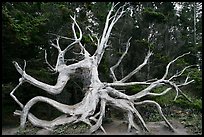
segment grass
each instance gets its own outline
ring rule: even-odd
[[[202,133],[202,112],[195,109],[189,108],[187,109],[182,107],[176,106],[172,106],[174,107],[170,107],[165,110],[171,112],[167,114],[166,113],[167,118],[171,120],[172,119],[179,120],[180,123],[184,125],[185,129],[186,127],[187,129],[190,134],[197,135],[201,135]]]
[[[56,127],[51,133],[53,135],[60,135],[75,134],[83,134],[88,132],[89,126],[85,125],[87,124],[81,123],[78,123],[74,124],[70,124],[72,125],[67,124],[61,125]],[[18,129],[17,134],[18,135],[36,135],[36,133],[42,128],[35,127],[29,122],[27,122],[25,128],[26,129]]]
[[[13,106],[10,104],[3,103],[2,108],[2,126],[6,126],[4,127],[9,126],[13,126],[11,127],[15,126],[14,127],[18,125],[19,121],[19,116],[14,116],[13,113],[15,110],[16,109],[15,106]]]
[[[39,129],[40,131],[40,128],[36,127],[33,126],[30,122],[26,122],[25,129],[21,129],[19,128],[16,134],[17,135],[35,135],[36,134]]]
[[[74,134],[83,134],[88,132],[89,126],[83,123],[78,123],[71,125],[67,124],[58,126],[55,130],[54,128],[53,135],[59,135]]]

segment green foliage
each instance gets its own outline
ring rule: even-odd
[[[12,100],[8,97],[10,97],[9,95],[6,97],[5,98],[2,94],[3,101],[2,99],[2,113],[1,111],[2,117],[2,126],[12,126],[10,125],[15,126],[19,126],[19,117],[15,117],[13,116],[13,112],[15,111],[18,106],[13,104],[15,103],[10,101]]]
[[[36,127],[35,127],[29,122],[28,121],[25,125],[25,129],[23,129],[19,128],[16,134],[17,135],[35,135],[40,128]]]
[[[143,12],[143,17],[145,22],[146,21],[152,23],[152,22],[161,23],[165,23],[166,22],[166,18],[165,15],[160,12],[157,12],[150,8],[145,8]]]
[[[10,94],[10,93],[14,88],[16,85],[15,86],[12,82],[8,83],[2,84],[2,109],[3,107],[2,112],[2,126],[6,126],[15,125],[16,127],[18,120],[19,122],[19,118],[13,116],[13,112],[15,111],[16,107],[19,107],[15,104],[13,104],[14,102],[11,97]]]
[[[22,43],[26,45],[27,45],[31,44],[32,40],[31,40],[33,35],[37,35],[37,34],[40,30],[39,31],[39,26],[44,26],[47,20],[44,16],[36,15],[37,11],[35,7],[35,5],[33,5],[30,3],[26,3],[20,2],[22,3],[14,4],[10,7],[6,6],[2,8],[4,8],[3,13],[5,18],[8,18],[8,20],[10,24],[11,29],[13,29],[16,34],[16,38]],[[7,2],[6,4],[8,4]],[[24,8],[25,7],[27,8]]]
[[[190,70],[189,68],[190,76],[191,78],[195,80],[196,83],[197,81],[197,84],[201,85],[202,83],[202,71],[200,71],[196,68],[191,68]]]
[[[195,99],[192,105],[192,107],[198,110],[202,111],[202,99]]]
[[[110,72],[107,60],[104,58],[102,58],[101,63],[99,67],[99,74],[101,78],[101,80],[105,80],[109,79],[109,72]]]
[[[63,20],[67,20],[71,17],[70,16],[72,13],[71,9],[69,9],[66,5],[60,4],[62,5],[56,5],[59,6],[60,11],[61,11],[62,18]]]
[[[127,90],[127,94],[135,94],[144,89],[144,86],[140,85],[133,85],[135,86],[131,86],[127,87],[126,92]]]
[[[160,104],[160,105],[164,106],[172,103],[172,99],[173,100],[175,96],[175,92],[173,89],[169,91],[165,94],[166,95],[153,97],[153,101],[154,100]],[[161,93],[167,88],[165,87],[159,87],[155,89],[152,91],[155,93]]]
[[[188,100],[182,98],[178,98],[175,102],[174,100],[174,104],[178,105],[178,106],[186,108],[190,108],[200,111],[202,111],[202,99],[194,99],[193,102],[189,102]]]
[[[168,90],[168,94],[167,92],[164,96],[153,97],[153,101],[154,100],[160,104],[160,105],[164,106],[172,104],[172,105],[176,105],[180,107],[189,108],[194,109],[200,111],[202,110],[202,99],[197,98],[193,98],[187,97],[189,98],[193,101],[191,102],[190,102],[185,98],[183,96],[179,96],[179,98],[176,98],[178,99],[174,101],[174,98],[176,94],[174,93],[177,92],[173,89],[169,91]],[[160,87],[155,89],[152,91],[155,93],[160,93],[166,89],[166,87]]]
[[[91,53],[89,47],[90,49],[90,47],[95,48],[96,48],[96,46],[88,35],[84,34],[82,37],[82,43],[83,45],[87,45],[88,47],[85,48],[89,49],[89,51],[88,49],[89,53]],[[94,39],[92,40],[97,41],[95,37],[92,38]]]
[[[87,35],[83,35],[82,40],[84,43],[91,43],[91,40],[89,36]]]
[[[40,68],[42,67],[47,68],[39,63],[44,62],[44,53],[42,49],[50,49],[50,48],[47,42],[49,38],[47,37],[46,33],[49,32],[69,37],[73,37],[71,29],[71,20],[69,16],[76,14],[77,20],[83,32],[82,43],[85,44],[88,51],[95,51],[96,46],[93,43],[87,34],[85,27],[89,25],[86,14],[89,10],[93,12],[93,16],[92,19],[98,23],[96,26],[92,25],[91,28],[96,33],[102,34],[102,32],[108,11],[113,3],[107,2],[97,2],[94,4],[90,2],[79,3],[61,2],[20,2],[16,3],[12,2],[6,2],[2,4],[2,44],[3,70],[2,99],[6,102],[12,102],[9,93],[14,87],[20,76],[10,61],[15,60],[21,61],[25,59],[33,64],[28,64],[26,69],[27,73],[43,82],[55,84],[57,75],[52,75],[47,70]],[[164,74],[165,66],[172,58],[181,53],[191,51],[192,54],[183,59],[179,59],[175,63],[173,71],[182,69],[184,66],[198,63],[196,55],[202,48],[202,38],[197,36],[202,35],[202,18],[198,15],[197,20],[196,29],[197,35],[196,39],[199,44],[189,44],[193,42],[193,8],[192,3],[185,2],[183,5],[183,9],[179,12],[180,16],[174,17],[176,16],[172,2],[160,2],[156,3],[150,2],[134,2],[130,4],[133,6],[133,12],[132,17],[127,18],[127,14],[117,22],[113,29],[113,34],[110,39],[113,49],[113,54],[117,54],[117,56],[121,56],[124,52],[118,52],[122,43],[125,43],[130,36],[133,36],[130,48],[124,62],[124,74],[130,72],[142,62],[149,48],[155,53],[150,59],[151,66],[150,77],[158,78]],[[185,99],[178,98],[178,100],[174,102],[172,101],[175,96],[175,91],[173,90],[164,96],[154,98],[161,105],[174,103],[179,106],[183,106],[191,108],[202,109],[201,99],[202,93],[202,70],[200,71],[196,68],[188,69],[187,72],[191,71],[190,78],[196,80],[187,88],[200,99],[194,99],[192,104],[186,102]],[[26,103],[31,96],[41,93],[41,90],[25,84],[15,93],[19,96],[29,92],[26,96],[21,97],[22,102]],[[110,67],[109,62],[103,58],[99,67],[100,78],[103,82],[109,80]],[[126,89],[127,94],[134,94],[144,89],[144,86],[137,85]],[[154,24],[152,29],[154,34],[158,32],[153,39],[153,44],[148,42],[147,39],[151,31],[149,28],[150,24]],[[56,62],[54,56],[56,53],[52,50],[47,50],[51,64]],[[12,114],[11,105],[9,104],[5,109],[2,118],[8,121],[4,116]],[[69,92],[74,89],[75,85],[71,82],[65,91]],[[161,87],[154,90],[154,92],[161,92],[165,89]],[[70,94],[62,94],[62,96],[69,98]],[[76,13],[76,8],[80,7],[80,12]],[[135,81],[136,77],[132,77],[132,81]],[[67,44],[60,42],[62,46]],[[157,8],[151,6],[156,4]],[[183,75],[187,76],[188,72]],[[78,92],[75,94],[79,94],[82,92]],[[79,36],[78,31],[76,36]],[[174,39],[170,40],[172,36]],[[115,42],[112,41],[116,38]]]
[[[140,50],[142,52],[148,51],[150,49],[152,52],[154,50],[155,46],[154,44],[150,43],[145,39],[141,39],[143,40],[135,40],[135,42],[137,46],[137,50]]]
[[[185,61],[185,59],[184,58],[180,58],[180,59],[176,61],[176,65],[179,66],[184,66],[189,64]]]
[[[87,132],[89,128],[89,126],[84,123],[79,123],[71,125],[69,124],[62,125],[58,126],[55,130],[54,128],[53,134],[56,135],[60,135],[75,134],[82,134]]]
[[[157,61],[158,59],[159,64],[162,64],[170,61],[169,57],[161,53],[156,53],[158,54],[154,54],[156,55],[154,56]]]
[[[93,11],[94,18],[99,24],[99,26],[95,26],[98,28],[94,28],[99,32],[102,33],[102,32],[104,25],[104,21],[106,20],[106,16],[108,12],[108,11],[110,8],[111,4],[107,2],[99,2],[95,3],[92,7],[92,11]]]
[[[13,90],[14,86],[12,83],[8,83],[6,84],[2,84],[2,94],[7,94],[11,92]]]
[[[54,81],[52,77],[53,76],[49,74],[51,73],[46,70],[42,68],[40,69],[29,69],[28,68],[27,73],[37,78],[38,79],[42,80],[40,81],[49,82],[49,83],[53,81]]]
[[[197,113],[199,112],[195,112],[191,113],[187,113],[187,115],[185,115],[179,119],[182,119],[181,123],[185,126],[186,129],[193,134],[198,135],[202,135],[202,114],[201,112]]]
[[[194,80],[194,81],[189,88],[192,93],[198,97],[201,97],[202,95],[202,71],[200,71],[196,68],[189,68],[184,75],[186,77],[189,73],[189,77]]]
[[[138,45],[139,46],[147,48],[149,47],[149,42],[146,40],[136,40],[136,42]]]

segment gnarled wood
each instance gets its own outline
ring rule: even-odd
[[[149,51],[148,52],[142,64],[141,64],[126,76],[120,80],[116,78],[114,71],[119,65],[126,54],[130,45],[130,38],[127,42],[125,51],[115,65],[110,68],[110,71],[112,75],[113,81],[112,83],[101,82],[98,73],[98,67],[105,51],[110,35],[111,31],[115,24],[122,16],[126,12],[125,5],[122,6],[114,12],[115,5],[113,4],[107,16],[103,33],[101,39],[97,39],[98,46],[95,52],[91,57],[89,53],[81,43],[82,36],[82,32],[76,21],[76,17],[71,17],[73,21],[72,28],[74,38],[69,38],[53,34],[57,37],[56,42],[50,41],[50,44],[58,50],[58,55],[55,67],[48,63],[47,58],[47,54],[45,51],[45,58],[46,62],[53,72],[57,72],[59,74],[55,85],[50,85],[37,80],[25,72],[26,62],[25,62],[23,70],[16,61],[13,62],[17,71],[21,74],[22,78],[19,79],[19,84],[14,88],[10,94],[11,96],[22,109],[21,111],[16,111],[15,115],[21,115],[20,127],[24,128],[27,119],[35,126],[53,130],[57,125],[76,123],[82,121],[90,126],[90,134],[101,128],[105,134],[106,132],[102,125],[103,119],[105,116],[105,110],[107,105],[109,105],[122,110],[127,113],[128,131],[130,131],[132,127],[138,130],[137,126],[134,121],[135,116],[140,122],[142,127],[147,131],[149,130],[139,112],[136,108],[137,105],[148,104],[152,104],[156,105],[157,109],[169,128],[175,131],[175,130],[163,114],[160,106],[157,102],[150,100],[142,100],[141,98],[148,96],[160,96],[164,95],[172,89],[176,90],[177,93],[175,98],[176,100],[179,93],[188,99],[186,95],[181,90],[179,87],[184,86],[193,82],[194,80],[188,81],[189,77],[188,75],[184,82],[185,83],[177,84],[172,80],[182,75],[185,70],[191,66],[186,67],[178,73],[167,79],[167,76],[169,72],[170,65],[180,58],[191,53],[186,53],[176,58],[167,64],[165,73],[161,79],[153,79],[145,81],[130,82],[126,82],[134,75],[146,65],[149,59],[153,54],[153,52]],[[82,101],[74,105],[63,104],[49,98],[40,96],[35,97],[30,100],[24,105],[15,97],[14,93],[21,84],[25,82],[29,83],[53,95],[60,94],[71,77],[78,76],[80,71],[82,77],[87,78],[83,81],[83,86],[86,87],[85,95]],[[65,114],[51,121],[41,120],[29,112],[32,106],[40,101],[47,103]],[[64,58],[65,53],[73,46],[78,46],[81,50],[79,54],[83,55],[84,59],[68,66]],[[134,95],[128,95],[118,90],[117,87],[125,87],[139,84],[148,86]],[[60,39],[66,39],[74,41],[63,50],[61,50],[59,43]],[[153,93],[150,91],[161,86],[168,86],[162,93]],[[79,32],[79,36],[77,38],[75,26],[76,26]],[[96,109],[99,104],[100,110]]]

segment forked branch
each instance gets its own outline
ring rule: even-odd
[[[124,8],[126,5],[126,4],[122,6],[117,10],[115,14],[114,13],[111,18],[111,15],[113,12],[114,7],[118,4],[118,2],[115,6],[114,3],[113,3],[111,8],[107,16],[105,26],[103,32],[103,34],[100,40],[100,42],[95,53],[94,52],[94,56],[95,56],[97,61],[97,65],[99,65],[105,51],[106,46],[107,48],[107,43],[109,39],[112,29],[115,24],[122,16],[126,12]]]
[[[126,44],[126,50],[125,51],[120,58],[116,64],[110,68],[110,72],[112,76],[113,80],[113,82],[117,81],[117,79],[115,75],[114,71],[119,65],[124,57],[127,53],[130,46],[130,41],[132,37],[130,38],[129,38]]]
[[[149,60],[150,56],[153,55],[153,52],[148,51],[148,53],[146,57],[145,58],[144,62],[135,69],[122,79],[121,78],[120,82],[125,82],[129,79],[136,73],[140,70],[146,65],[148,60]]]
[[[188,99],[186,95],[181,91],[180,87],[191,83],[194,81],[189,79],[189,73],[188,75],[183,83],[179,84],[172,80],[182,75],[185,70],[193,66],[188,66],[179,72],[169,78],[167,78],[169,71],[170,65],[180,58],[191,53],[186,53],[176,58],[167,64],[165,72],[162,78],[136,82],[134,81],[127,82],[128,80],[145,66],[153,53],[149,50],[142,64],[141,64],[122,79],[118,81],[114,72],[114,71],[120,64],[127,53],[130,45],[130,37],[126,44],[126,49],[115,65],[110,68],[111,73],[113,77],[113,82],[111,83],[102,82],[99,78],[98,67],[105,51],[107,47],[107,43],[111,34],[111,31],[115,24],[124,14],[126,10],[124,5],[115,10],[114,9],[118,3],[115,5],[113,4],[107,16],[104,29],[101,38],[97,37],[98,45],[96,51],[92,57],[81,43],[82,36],[82,32],[77,22],[75,16],[70,18],[74,21],[72,22],[73,39],[53,34],[51,34],[56,36],[56,42],[50,41],[51,45],[58,50],[58,58],[55,67],[52,67],[47,60],[47,53],[45,50],[45,60],[48,65],[53,71],[58,72],[58,77],[55,85],[50,85],[40,81],[25,73],[26,62],[25,60],[23,70],[17,62],[13,61],[15,67],[22,77],[19,80],[19,84],[14,88],[10,94],[14,100],[22,109],[22,111],[15,111],[15,115],[21,115],[21,122],[20,126],[24,129],[27,118],[34,126],[42,127],[50,130],[54,128],[58,125],[68,124],[80,122],[83,122],[90,126],[90,132],[92,133],[101,128],[105,134],[106,132],[102,125],[103,119],[105,116],[105,109],[107,105],[109,105],[122,110],[127,113],[128,129],[129,132],[133,126],[137,131],[138,129],[133,119],[136,117],[147,132],[149,130],[141,114],[136,108],[137,105],[148,104],[152,104],[156,106],[160,114],[168,126],[174,131],[175,130],[163,114],[161,107],[157,102],[150,100],[144,100],[144,96],[159,96],[164,95],[172,89],[176,91],[175,99],[177,99],[179,93]],[[82,81],[85,94],[83,99],[79,103],[72,105],[63,104],[49,98],[40,96],[35,97],[30,100],[24,105],[15,97],[14,93],[23,82],[27,82],[45,91],[50,94],[55,95],[61,93],[68,81],[73,77],[79,77]],[[45,102],[65,114],[51,121],[48,121],[39,119],[30,113],[30,108],[38,102]],[[74,46],[78,46],[81,50],[79,54],[84,56],[83,60],[77,62],[66,66],[66,62],[64,58],[66,52]],[[144,89],[133,95],[128,95],[124,92],[116,88],[121,88],[134,85],[144,85]],[[68,44],[63,51],[60,47],[60,39],[65,39],[73,41]],[[152,93],[151,91],[160,86],[168,86],[165,90],[160,93]],[[79,37],[77,34],[76,27],[79,32]],[[99,105],[101,110],[97,109]]]

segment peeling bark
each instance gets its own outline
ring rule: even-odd
[[[115,5],[113,4],[107,16],[105,25],[101,39],[97,38],[98,42],[98,46],[95,52],[91,57],[89,53],[81,43],[82,36],[82,32],[76,20],[76,17],[71,17],[73,21],[72,26],[72,30],[75,38],[69,38],[53,34],[57,37],[56,42],[50,41],[51,46],[52,46],[58,50],[58,55],[55,67],[54,67],[48,63],[46,50],[45,53],[45,58],[46,62],[52,71],[59,73],[56,84],[52,85],[47,84],[40,81],[27,74],[25,70],[26,66],[26,61],[23,69],[19,66],[17,62],[13,61],[16,70],[21,74],[22,78],[19,79],[19,84],[14,88],[10,94],[11,96],[21,108],[23,110],[14,112],[15,115],[20,115],[20,127],[24,128],[27,120],[29,120],[33,125],[51,130],[58,125],[75,123],[80,122],[84,122],[90,126],[90,133],[94,132],[100,128],[105,134],[106,132],[102,125],[106,107],[108,105],[118,108],[127,113],[127,119],[128,125],[127,130],[130,131],[132,126],[137,131],[139,130],[134,122],[134,118],[138,118],[143,128],[147,131],[149,130],[139,112],[136,108],[136,106],[144,104],[151,104],[156,105],[157,109],[169,128],[176,131],[163,114],[162,109],[158,103],[152,100],[141,100],[142,97],[149,96],[160,96],[164,95],[172,89],[174,89],[177,93],[175,99],[176,100],[179,93],[188,99],[186,95],[181,90],[179,87],[184,86],[194,81],[188,81],[189,77],[188,76],[184,82],[179,85],[172,80],[182,75],[185,70],[192,66],[187,66],[180,72],[167,79],[167,76],[169,71],[170,65],[180,58],[191,53],[186,53],[176,58],[167,64],[165,73],[161,79],[155,79],[144,81],[140,81],[126,82],[146,65],[149,59],[153,54],[153,52],[149,51],[148,52],[142,64],[141,64],[131,72],[120,80],[117,79],[114,71],[119,65],[126,54],[130,45],[130,38],[127,42],[125,51],[115,65],[109,69],[113,79],[112,83],[101,82],[98,73],[98,67],[105,51],[108,46],[107,44],[112,29],[115,24],[123,15],[126,12],[125,5],[122,6],[114,12]],[[60,94],[70,78],[75,76],[79,76],[83,77],[83,85],[86,90],[85,95],[82,101],[74,105],[68,105],[60,103],[47,97],[37,96],[29,100],[24,106],[14,95],[14,93],[20,85],[26,82],[31,84],[53,95]],[[32,106],[38,102],[46,102],[65,114],[51,121],[48,121],[39,119],[29,112]],[[64,57],[65,53],[73,46],[78,46],[81,50],[79,54],[83,55],[84,59],[76,63],[67,66]],[[133,95],[128,95],[116,89],[119,87],[125,87],[135,85],[147,85],[148,86],[141,91]],[[59,43],[59,39],[66,39],[74,41],[63,50],[61,50]],[[153,93],[150,91],[162,85],[167,87],[162,93]],[[79,37],[77,37],[75,28],[76,26],[79,32]],[[97,106],[101,106],[99,112],[96,111]]]

